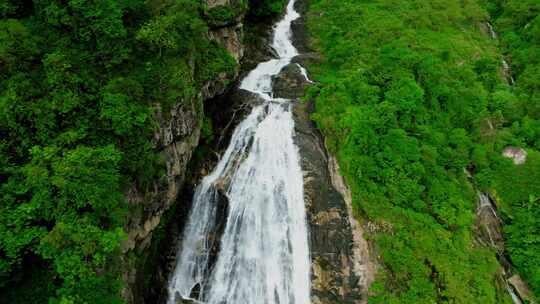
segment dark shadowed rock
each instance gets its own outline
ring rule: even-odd
[[[292,38],[293,45],[295,46],[300,53],[304,54],[310,52],[308,40],[309,36],[307,30],[305,26],[305,19],[307,15],[309,6],[309,1],[297,1],[295,4],[296,11],[300,14],[300,18],[294,21],[291,26],[291,29],[294,34]]]
[[[239,61],[242,59],[244,52],[244,45],[242,44],[243,36],[243,23],[237,23],[228,26],[212,29],[209,33],[209,37],[224,46],[235,59],[235,60]]]
[[[230,201],[228,196],[226,192],[226,187],[224,184],[216,185],[216,199],[215,199],[217,206],[216,217],[216,221],[215,228],[209,236],[208,242],[210,245],[210,255],[209,268],[213,268],[217,260],[220,249],[220,241],[225,229],[228,215],[229,211]]]
[[[255,68],[259,63],[277,57],[274,49],[270,46],[273,32],[272,27],[273,22],[270,19],[265,22],[260,22],[253,26],[248,25],[244,34],[245,55],[242,60],[241,65],[241,74],[240,78],[244,78],[245,74]]]
[[[281,72],[277,76],[273,78],[274,97],[278,98],[295,99],[302,97],[304,95],[305,87],[309,84],[304,75],[302,75],[301,69],[299,65],[295,63],[291,63],[283,68]]]

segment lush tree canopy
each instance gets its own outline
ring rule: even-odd
[[[320,84],[309,92],[309,97],[316,99],[316,112],[313,116],[325,135],[328,146],[338,157],[344,174],[353,191],[354,204],[359,215],[373,223],[375,228],[369,234],[381,256],[383,269],[372,288],[371,303],[512,303],[498,281],[499,271],[495,253],[475,242],[473,232],[477,195],[467,171],[479,180],[480,190],[495,192],[516,188],[525,199],[511,202],[519,205],[519,210],[509,210],[509,216],[514,219],[505,229],[510,253],[520,259],[514,261],[527,277],[540,272],[532,265],[538,257],[537,222],[538,195],[528,200],[530,191],[536,191],[520,182],[507,181],[508,172],[517,170],[511,161],[500,156],[502,149],[509,145],[526,146],[537,149],[538,133],[534,131],[536,124],[534,113],[536,88],[525,93],[508,85],[502,75],[501,54],[485,29],[489,14],[480,1],[398,1],[388,0],[366,1],[345,1],[313,0],[308,24],[314,40],[313,45],[323,56],[322,62],[310,66]],[[530,183],[540,169],[532,158],[522,169],[526,171]],[[533,0],[528,2],[515,1],[516,8],[524,12],[538,4]],[[522,75],[531,81],[523,87],[538,85],[538,79]],[[535,278],[529,283],[539,286]],[[530,34],[527,39],[536,39]]]

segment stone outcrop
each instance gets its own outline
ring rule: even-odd
[[[306,82],[306,78],[302,75],[300,66],[295,63],[291,63],[283,68],[280,74],[273,78],[273,83],[274,97],[278,98],[295,99],[302,97],[304,94],[304,89],[309,83]]]
[[[527,151],[521,148],[513,147],[507,147],[503,150],[502,154],[504,157],[512,159],[515,165],[520,165],[525,163],[527,158]]]
[[[225,47],[234,58],[238,61],[243,58],[244,52],[244,48],[242,43],[243,35],[243,23],[238,23],[230,26],[213,29],[209,32],[209,36],[216,41]]]

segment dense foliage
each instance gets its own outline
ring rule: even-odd
[[[265,16],[269,16],[282,13],[283,8],[288,1],[286,0],[250,0],[250,17],[255,18],[263,17]]]
[[[495,29],[499,32],[499,38],[501,41],[502,50],[510,62],[514,76],[516,79],[516,94],[524,105],[525,115],[533,119],[538,119],[540,115],[540,75],[540,2],[536,0],[521,0],[523,1],[509,0],[504,1],[498,0],[483,0],[485,4],[492,16]],[[534,137],[529,135],[526,139],[528,144],[536,149],[540,149],[540,130],[537,122],[534,129]]]
[[[522,95],[505,82],[497,49],[486,30],[485,21],[490,17],[480,2],[472,1],[443,1],[345,0],[336,5],[334,0],[312,0],[309,22],[314,47],[323,55],[322,62],[311,67],[320,84],[309,93],[316,101],[315,119],[325,135],[328,147],[338,156],[344,174],[352,190],[355,207],[359,214],[373,223],[369,235],[375,243],[384,268],[372,288],[370,303],[512,303],[497,279],[499,269],[494,252],[474,242],[473,229],[477,196],[467,172],[479,177],[481,190],[499,189],[499,196],[504,197],[508,188],[520,192],[521,198],[510,202],[520,206],[509,214],[515,221],[504,230],[512,236],[508,246],[513,256],[521,256],[515,263],[529,262],[521,268],[527,278],[538,270],[533,259],[538,257],[538,202],[533,192],[537,185],[529,188],[525,180],[533,181],[540,171],[536,152],[531,151],[531,160],[518,170],[514,164],[500,155],[503,148],[509,145],[527,146],[537,149],[538,136],[534,109],[538,104],[534,99],[538,92],[537,87]],[[531,78],[528,86],[538,86],[538,79]],[[525,11],[523,0],[514,3]]]
[[[0,0],[0,303],[120,303],[121,282],[118,269],[121,243],[125,236],[123,227],[129,211],[122,194],[125,187],[134,183],[142,190],[164,173],[164,164],[152,146],[152,132],[155,128],[154,109],[157,104],[163,109],[180,102],[193,102],[204,82],[224,73],[233,73],[236,63],[226,50],[207,38],[208,25],[229,18],[235,18],[247,8],[247,1],[243,1],[232,11],[218,7],[212,11],[197,0],[96,0],[48,0],[32,1]],[[266,13],[265,8],[277,11],[276,1],[253,1],[259,15]]]

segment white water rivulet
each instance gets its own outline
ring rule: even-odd
[[[294,8],[294,0],[290,0],[284,18],[275,25],[272,45],[279,57],[260,64],[243,79],[240,88],[260,95],[266,102],[256,107],[235,129],[229,146],[213,172],[205,178],[197,188],[193,200],[193,205],[184,233],[176,268],[168,287],[169,294],[168,303],[174,304],[178,297],[210,304],[303,304],[310,303],[310,263],[306,214],[303,197],[303,180],[298,149],[293,142],[294,126],[290,101],[283,99],[275,99],[272,95],[272,77],[278,74],[298,53],[291,41],[291,22],[300,17]],[[216,230],[219,202],[224,194],[228,203],[226,223],[222,233],[216,260],[211,262],[212,241]]]

